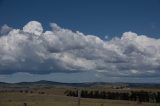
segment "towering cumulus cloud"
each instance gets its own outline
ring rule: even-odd
[[[150,77],[159,76],[160,72],[160,39],[150,38],[144,35],[138,35],[132,32],[124,32],[121,38],[116,37],[108,41],[105,41],[96,36],[92,35],[85,35],[80,32],[74,32],[68,29],[64,29],[60,27],[55,23],[51,23],[52,31],[43,31],[42,25],[38,22],[34,21],[31,21],[21,29],[17,29],[11,28],[6,25],[1,28],[0,43],[0,74],[9,74],[17,72],[25,72],[33,74],[45,74],[57,72],[66,72],[64,73],[79,72],[86,71],[102,73],[107,76],[128,77]]]

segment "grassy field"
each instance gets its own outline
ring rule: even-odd
[[[69,88],[41,88],[35,89],[37,88],[32,88],[33,93],[28,93],[24,92],[22,93],[17,91],[11,92],[1,92],[0,95],[0,106],[77,106],[77,98],[75,97],[69,97],[64,95],[64,91]],[[135,102],[129,101],[115,100],[97,99],[81,98],[81,106],[160,106],[160,104],[150,103],[140,103],[142,104]],[[40,93],[38,92],[46,92],[44,93]]]
[[[62,96],[54,95],[28,95],[12,94],[8,94],[6,95],[0,96],[0,106],[76,106],[77,104],[77,98],[71,97]],[[95,99],[86,99],[82,98],[81,101],[81,106],[155,106],[155,104],[151,103],[146,103],[138,104],[137,102],[125,101],[111,100]],[[160,105],[157,104],[156,106],[160,106]]]

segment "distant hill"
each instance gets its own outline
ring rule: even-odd
[[[66,86],[81,87],[87,87],[101,85],[105,85],[109,83],[99,82],[93,82],[79,83],[70,83],[56,82],[52,81],[40,80],[41,81],[31,82],[25,82],[15,83],[13,84],[20,85],[38,85],[36,86],[40,85],[41,86],[46,86],[44,85],[49,86]]]
[[[40,80],[41,81],[29,82],[24,82],[14,83],[10,83],[0,82],[0,87],[5,86],[17,87],[30,86],[65,86],[80,87],[87,87],[102,86],[126,86],[132,88],[136,87],[137,89],[137,87],[144,88],[160,88],[160,84],[148,83],[126,83],[118,82],[114,83],[108,82],[93,82],[77,83],[68,83],[56,82],[52,81]]]

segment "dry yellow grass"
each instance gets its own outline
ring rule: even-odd
[[[62,94],[63,89],[61,89],[56,92],[56,90],[50,94],[47,93],[45,94],[31,93],[33,94],[27,93],[17,93],[19,92],[11,93],[0,93],[0,106],[77,106],[77,98],[75,97],[68,97]],[[160,104],[149,103],[145,103],[139,104],[137,102],[127,101],[113,100],[95,99],[81,98],[81,106],[160,106]]]

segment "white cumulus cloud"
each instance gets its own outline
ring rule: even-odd
[[[43,28],[40,22],[35,21],[31,21],[21,29],[17,29],[11,28],[7,26],[3,26],[1,30],[0,41],[0,74],[9,74],[19,72],[23,72],[41,74],[45,74],[57,72],[63,72],[67,73],[74,72],[92,71],[94,72],[103,73],[103,75],[117,77],[150,77],[159,76],[160,72],[160,39],[150,38],[144,35],[138,35],[132,32],[124,32],[120,38],[116,37],[110,40],[101,40],[98,36],[90,35],[86,35],[78,31],[74,32],[68,29],[61,28],[61,27],[54,23],[51,23],[52,31],[43,31]]]

